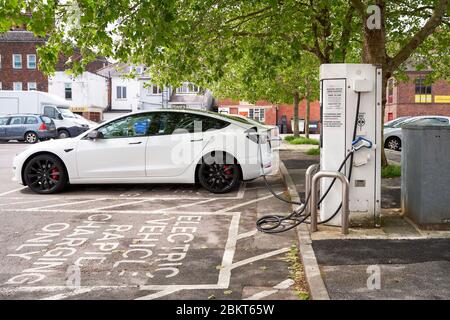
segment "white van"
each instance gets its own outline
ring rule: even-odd
[[[15,114],[23,114],[28,113],[45,115],[53,119],[57,129],[59,138],[74,137],[89,129],[89,126],[77,119],[73,113],[69,109],[70,105],[63,99],[57,96],[45,92],[37,91],[20,91],[0,90],[0,115]]]

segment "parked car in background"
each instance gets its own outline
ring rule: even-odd
[[[89,129],[89,126],[80,122],[69,109],[70,105],[67,101],[59,97],[46,92],[36,91],[22,91],[0,90],[0,115],[15,114],[42,114],[52,119],[57,129],[58,134],[60,138],[74,137],[84,132]]]
[[[78,114],[74,113],[75,118],[79,120],[79,121],[82,125],[86,125],[90,128],[92,128],[98,125],[99,124],[91,120],[87,119],[82,116]]]
[[[53,120],[46,116],[30,114],[13,114],[6,116],[0,116],[0,140],[6,140],[4,141],[15,140],[24,141],[28,143],[35,143],[41,140],[46,140],[59,137]]]
[[[384,127],[384,144],[385,148],[387,148],[398,151],[401,150],[402,144],[402,131],[401,127],[406,124],[423,125],[450,125],[450,117],[440,116],[418,116],[406,119],[395,124],[390,127]]]
[[[163,109],[129,114],[106,122],[75,138],[43,142],[28,148],[16,155],[13,164],[14,180],[26,185],[36,193],[48,194],[60,191],[68,184],[123,183],[198,183],[211,192],[216,193],[225,193],[237,188],[242,180],[249,180],[257,178],[263,173],[268,174],[272,172],[271,149],[267,141],[267,131],[231,117],[226,117],[216,113],[192,110],[171,110]]]
[[[400,124],[400,123],[405,121],[411,118],[411,116],[403,116],[405,117],[400,117],[392,120],[385,123],[384,124],[384,128],[392,128],[396,125]]]

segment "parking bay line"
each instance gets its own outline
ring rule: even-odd
[[[160,209],[150,211],[153,212],[164,212],[170,210],[178,209],[180,208],[184,208],[197,205],[206,203],[211,202],[217,200],[217,198],[212,198],[210,199],[204,200],[186,204],[171,207]]]
[[[261,197],[245,202],[223,209],[216,211],[217,212],[226,212],[231,211],[237,208],[251,204],[256,202],[265,200],[270,198],[274,196],[271,194],[270,194],[262,197]],[[283,193],[284,192],[280,192],[276,194],[278,195]]]
[[[24,209],[24,211],[40,211],[44,209],[58,207],[64,206],[75,205],[92,202],[97,201],[101,201],[106,200],[103,198],[100,198],[96,199],[91,199],[78,201],[62,203],[55,204],[41,207]]]
[[[16,189],[1,193],[0,196],[0,197],[16,192],[20,191],[29,187],[25,186],[22,186],[22,187]]]

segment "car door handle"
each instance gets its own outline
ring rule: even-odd
[[[191,140],[191,142],[199,142],[204,140],[202,139],[195,139]]]
[[[135,145],[140,144],[143,142],[139,141],[137,142],[129,142],[130,145]]]

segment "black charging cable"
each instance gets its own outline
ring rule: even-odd
[[[278,215],[266,215],[257,220],[256,225],[257,230],[266,233],[281,233],[292,229],[303,223],[310,223],[306,220],[310,217],[310,213],[306,215],[303,214],[311,198],[311,190],[305,197],[305,203],[289,200],[284,198],[275,193],[269,183],[264,172],[261,145],[258,143],[259,150],[260,162],[262,174],[266,189],[269,190],[272,195],[283,202],[291,204],[300,205],[299,209],[295,210],[290,214],[286,216]],[[341,172],[348,160],[350,159],[350,164],[348,178],[350,182],[352,173],[354,153],[353,147],[347,155],[339,167],[337,172]],[[361,93],[358,92],[356,113],[352,141],[355,141],[356,137],[361,97]],[[328,194],[338,178],[334,178],[326,191],[318,201],[317,206],[319,207],[322,202]],[[318,222],[318,224],[323,224],[333,220],[342,208],[342,202],[331,216],[325,220]]]

